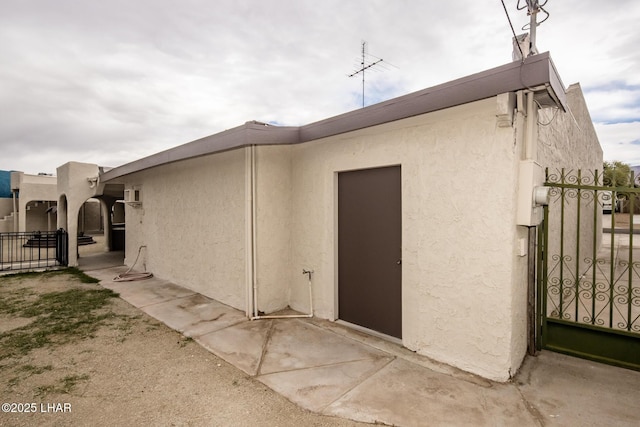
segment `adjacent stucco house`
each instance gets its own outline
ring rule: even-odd
[[[14,232],[49,231],[55,229],[57,220],[56,213],[54,208],[57,198],[57,177],[46,175],[32,175],[17,171],[0,171],[0,176],[4,177],[2,184],[4,190],[0,190],[0,232]]]
[[[300,127],[282,127],[253,122],[105,171],[93,169],[83,177],[86,196],[94,197],[103,185],[126,193],[126,264],[131,266],[140,252],[148,271],[241,310],[251,317],[289,307],[304,313],[309,310],[308,277],[302,270],[312,270],[314,316],[338,320],[387,336],[411,350],[493,380],[506,380],[517,371],[527,350],[527,297],[530,229],[540,223],[540,210],[533,198],[534,188],[543,183],[543,167],[571,164],[581,168],[601,168],[602,153],[578,84],[564,88],[549,55],[545,53],[358,110]],[[84,195],[67,208],[70,225]]]
[[[57,224],[58,180],[56,176],[44,174],[33,175],[18,171],[0,171],[0,232],[4,233],[13,232],[40,232],[55,231]],[[102,231],[103,227],[101,223],[102,219],[98,201],[93,199],[85,199],[78,212],[78,228],[80,233],[89,232],[97,233]]]
[[[123,197],[122,185],[106,185],[100,182],[99,175],[105,170],[97,165],[77,162],[69,162],[57,168],[57,191],[56,189],[58,227],[66,230],[70,236],[78,236],[88,229],[95,231],[104,232],[104,241],[105,251],[121,249],[116,243],[117,235],[114,229],[114,222],[123,220],[122,205],[115,202]],[[78,239],[69,239],[69,246],[68,263],[72,266],[78,265]],[[87,200],[98,201],[100,206],[91,206],[90,211],[87,207]]]

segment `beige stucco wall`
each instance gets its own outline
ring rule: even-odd
[[[395,165],[402,167],[403,344],[416,352],[491,379],[506,380],[518,369],[526,351],[527,255],[520,247],[527,246],[528,228],[515,225],[518,174],[523,153],[522,141],[514,127],[499,127],[496,120],[496,98],[490,99],[298,145],[259,146],[255,148],[255,267],[259,310],[268,313],[289,306],[304,313],[308,310],[307,277],[301,274],[303,269],[313,270],[314,315],[332,320],[339,317],[337,295],[337,175],[340,171]],[[154,275],[180,284],[242,310],[249,308],[250,286],[251,200],[251,148],[243,148],[157,167],[125,177],[125,187],[142,190],[142,206],[126,206],[127,264],[132,265],[142,245],[141,260]],[[560,146],[563,140],[576,138],[569,116],[557,114],[554,125],[539,133],[538,162],[563,162],[555,151],[570,152],[574,146]]]
[[[581,168],[586,169],[597,169],[602,170],[603,164],[603,153],[596,134],[580,85],[576,83],[569,86],[566,93],[569,108],[567,112],[557,111],[549,109],[540,113],[539,122],[546,124],[539,127],[539,136],[538,153],[539,163],[544,167],[549,167],[552,173],[563,167],[568,170]]]
[[[31,231],[52,231],[56,229],[57,219],[57,214],[52,212],[47,214],[49,207],[54,206],[56,202],[48,202],[32,201],[27,204],[26,211],[26,225],[24,231],[30,232]]]
[[[39,202],[46,201],[56,202],[58,198],[57,184],[57,180],[56,176],[34,175],[26,174],[22,172],[11,172],[11,187],[19,190],[18,205],[18,231],[47,231],[51,222],[51,228],[55,230],[56,220],[55,216],[51,218],[47,217],[46,210],[49,206],[44,206]]]
[[[0,198],[0,232],[13,232],[14,230],[13,203],[13,198]]]
[[[567,90],[568,111],[564,113],[551,111],[541,114],[540,121],[550,125],[540,126],[538,151],[541,166],[548,167],[552,181],[560,182],[563,167],[567,182],[577,184],[578,170],[582,171],[581,179],[583,185],[594,185],[594,171],[603,172],[603,154],[579,84],[573,84]],[[602,239],[602,207],[596,204],[594,216],[594,191],[583,191],[580,195],[574,190],[567,190],[565,194],[564,213],[561,212],[561,198],[560,191],[556,190],[552,194],[549,210],[548,254],[550,283],[559,283],[560,274],[564,275],[563,285],[570,289],[576,278],[587,274],[591,278],[593,254],[598,252]],[[556,267],[560,253],[565,257],[561,268]],[[574,310],[563,313],[565,318],[574,317]],[[548,307],[549,315],[555,306],[550,301]],[[562,213],[564,217],[564,226],[561,226]],[[550,300],[556,298],[551,291]],[[598,180],[602,186],[602,176]],[[594,228],[596,240],[594,248]],[[571,300],[571,296],[566,297]]]
[[[0,218],[11,215],[13,211],[13,199],[11,198],[0,198]]]
[[[196,158],[155,168],[125,177],[125,189],[134,187],[141,190],[142,203],[140,207],[126,206],[126,243],[125,264],[132,265],[135,261],[140,246],[146,246],[141,252],[138,269],[145,263],[147,269],[159,277],[187,286],[196,291],[239,309],[245,310],[246,283],[245,278],[246,241],[245,236],[245,155],[243,150],[234,150],[215,155]]]
[[[566,182],[577,183],[578,170],[582,171],[581,179],[583,185],[594,185],[594,171],[598,170],[599,174],[603,174],[603,153],[579,84],[572,84],[567,91],[568,111],[564,113],[551,111],[541,114],[540,121],[550,125],[540,126],[538,151],[540,164],[548,169],[552,181],[559,182],[563,168],[566,178]],[[582,255],[592,254],[594,222],[597,229],[601,228],[601,210],[598,206],[594,219],[593,192],[589,191],[580,195],[580,225],[578,229],[577,211],[578,199],[576,191],[566,191],[564,241],[566,248],[574,248],[579,237]],[[560,208],[560,195],[557,191],[552,193],[550,208],[549,228],[550,246],[551,252],[559,253],[561,221]],[[598,233],[596,245],[599,246],[602,237]],[[598,182],[602,185],[601,175]]]
[[[305,313],[308,309],[307,279],[301,269],[312,269],[315,316],[337,319],[337,174],[341,171],[401,164],[402,171],[403,305],[403,342],[406,347],[433,358],[489,378],[504,380],[518,367],[525,350],[526,259],[515,254],[520,235],[515,224],[514,195],[519,149],[514,142],[514,130],[496,126],[496,102],[495,98],[295,146],[264,146],[255,148],[256,196],[256,270],[259,310],[268,313],[289,306]],[[247,255],[250,188],[247,184],[250,149],[240,149],[152,168],[126,177],[125,188],[139,188],[142,193],[142,207],[126,206],[127,264],[132,265],[140,247],[145,244],[140,260],[158,277],[174,281],[239,309],[247,308]]]
[[[96,199],[88,199],[82,206],[79,213],[79,231],[87,234],[100,232],[104,229],[100,201]]]
[[[77,239],[73,237],[78,235],[78,221],[80,210],[86,200],[102,193],[101,185],[95,180],[98,176],[99,170],[98,165],[78,162],[69,162],[57,168],[57,204],[58,208],[57,227],[65,229],[69,235],[69,266],[77,266],[78,262]]]
[[[258,303],[259,311],[270,313],[289,306],[290,277],[296,273],[301,277],[301,269],[291,264],[292,178],[292,165],[291,146],[255,147],[256,195],[256,276]],[[308,298],[307,303],[298,308],[308,313]]]
[[[420,353],[489,378],[503,380],[519,365],[526,346],[517,349],[520,360],[513,359],[513,333],[525,334],[526,308],[512,305],[526,301],[526,258],[514,256],[517,239],[514,201],[518,153],[512,128],[497,128],[494,98],[471,104],[293,147],[292,248],[291,306],[300,310],[307,306],[305,280],[300,274],[301,268],[313,268],[316,315],[332,319],[338,317],[336,294],[337,278],[336,251],[337,243],[336,216],[337,172],[348,170],[400,164],[402,169],[403,273],[403,342],[405,346]]]

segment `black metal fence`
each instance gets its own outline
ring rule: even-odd
[[[0,233],[0,271],[19,270],[27,270],[37,268],[43,268],[60,265],[65,266],[68,264],[68,234],[64,229],[48,232],[20,232]]]

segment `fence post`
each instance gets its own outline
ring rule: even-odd
[[[61,228],[56,231],[56,259],[59,264],[64,266],[68,266],[68,233],[63,229]]]

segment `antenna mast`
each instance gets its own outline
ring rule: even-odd
[[[383,59],[379,59],[372,63],[366,64],[366,41],[362,41],[361,58],[361,68],[348,76],[349,77],[353,77],[359,74],[362,74],[362,106],[364,109],[365,103],[365,70],[370,68],[383,61]]]
[[[520,6],[520,0],[518,0],[517,9],[520,10],[527,8],[527,14],[529,15],[530,21],[528,25],[529,30],[530,44],[529,55],[538,53],[536,44],[537,32],[537,26],[538,26],[549,18],[549,13],[544,8],[548,1],[546,0],[542,3],[538,0],[525,0],[526,6]],[[541,12],[547,15],[539,23],[537,20],[537,14]],[[528,28],[526,24],[523,28],[524,29]]]

